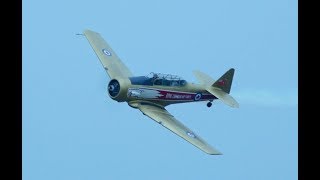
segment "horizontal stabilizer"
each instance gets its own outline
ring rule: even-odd
[[[232,96],[220,89],[212,87],[210,87],[206,89],[206,90],[215,96],[223,102],[228,105],[235,108],[239,108],[239,104],[238,103]]]
[[[201,84],[207,86],[211,85],[210,86],[216,81],[213,79],[208,75],[204,73],[197,70],[194,70],[193,73],[196,78],[200,83]]]

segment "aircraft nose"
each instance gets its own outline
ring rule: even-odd
[[[114,79],[115,80],[111,80],[108,85],[108,90],[109,94],[111,97],[115,97],[119,94],[120,90],[120,85],[118,81]]]

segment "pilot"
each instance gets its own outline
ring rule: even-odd
[[[154,82],[158,77],[157,73],[156,75],[155,73],[152,78],[152,82]]]
[[[156,85],[162,85],[162,79],[159,79],[159,76],[156,74],[155,73],[152,79],[152,80],[155,86]]]
[[[157,79],[158,77],[158,75],[156,74],[154,74],[153,79]]]

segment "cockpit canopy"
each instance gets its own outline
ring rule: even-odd
[[[155,85],[160,86],[184,86],[187,84],[186,80],[184,80],[178,76],[175,75],[158,73],[157,73],[152,72],[148,74],[150,75],[144,76],[130,77],[131,84],[136,85],[147,85],[151,86]]]

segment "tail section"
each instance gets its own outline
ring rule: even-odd
[[[235,108],[238,108],[239,106],[238,102],[230,95],[229,96],[235,69],[231,68],[216,81],[212,81],[214,80],[209,76],[199,71],[194,71],[194,74],[198,80],[204,87],[206,90],[215,96],[223,102],[228,105]]]
[[[218,79],[212,86],[213,87],[218,88],[225,92],[229,94],[230,92],[231,87],[234,74],[234,71],[236,71],[232,68],[229,70]]]

